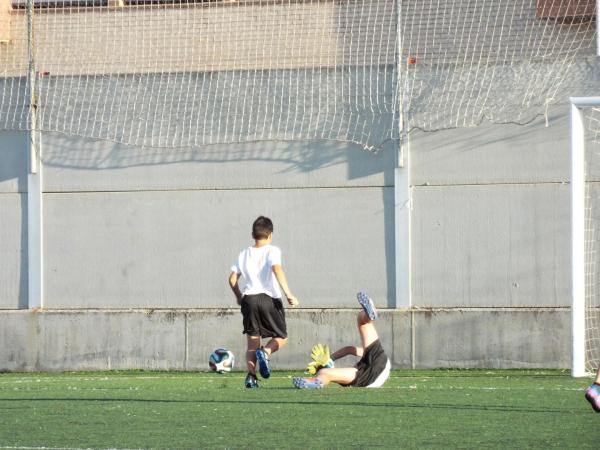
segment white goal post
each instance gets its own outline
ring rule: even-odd
[[[571,372],[573,377],[580,377],[588,375],[596,369],[597,361],[591,361],[589,354],[591,345],[598,344],[597,339],[588,335],[592,332],[588,319],[589,310],[596,305],[589,300],[593,295],[593,280],[596,276],[595,271],[595,260],[589,261],[590,258],[595,258],[595,235],[589,231],[588,192],[586,175],[587,171],[586,156],[586,121],[585,110],[600,110],[600,97],[572,97],[570,101],[571,107],[571,177],[572,225],[572,361]],[[592,137],[597,139],[599,129],[592,129]]]

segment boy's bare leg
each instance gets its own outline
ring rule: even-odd
[[[357,371],[356,367],[349,367],[347,368],[324,368],[320,369],[316,378],[320,380],[323,385],[327,385],[331,382],[337,383],[341,385],[347,385],[353,382],[356,377]]]
[[[268,356],[269,356],[283,347],[287,342],[287,338],[273,337],[264,347],[264,348]]]
[[[253,336],[247,335],[247,347],[246,356],[247,370],[249,373],[256,374],[256,350],[260,347],[261,341],[260,336]]]
[[[376,341],[379,337],[373,322],[368,316],[364,310],[361,310],[358,314],[357,322],[362,344],[363,349],[365,349],[371,344]]]
[[[360,357],[363,357],[364,349],[377,340],[379,337],[373,321],[364,310],[360,310],[357,316],[357,323],[361,341],[361,347],[347,346],[335,351],[331,356],[334,361],[350,354]]]
[[[269,365],[269,358],[271,354],[275,352],[285,345],[288,338],[274,337],[263,347],[258,348],[255,352],[255,359],[256,363],[255,367],[257,366],[262,377],[266,379],[270,377],[271,369]]]

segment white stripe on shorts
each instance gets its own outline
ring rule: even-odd
[[[389,359],[390,358],[388,358],[384,369],[376,379],[374,382],[367,386],[365,387],[370,388],[376,388],[381,387],[388,378],[390,373],[391,367],[391,363]]]

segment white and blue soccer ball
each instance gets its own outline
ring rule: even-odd
[[[213,371],[219,373],[224,373],[231,372],[234,366],[235,359],[234,354],[230,351],[224,348],[217,348],[210,354],[209,359],[209,368]]]

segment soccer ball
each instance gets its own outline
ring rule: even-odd
[[[209,359],[209,366],[211,370],[220,373],[231,372],[234,366],[235,357],[232,352],[224,348],[217,348],[210,354]]]

